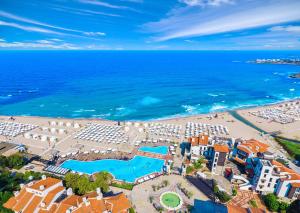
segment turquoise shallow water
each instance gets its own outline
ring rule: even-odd
[[[134,158],[128,161],[120,160],[109,159],[92,161],[86,161],[68,160],[64,162],[61,166],[62,168],[66,168],[77,172],[81,172],[87,174],[91,174],[103,171],[106,171],[110,173],[118,180],[129,182],[135,182],[136,179],[149,174],[156,172],[161,172],[163,168],[164,164],[164,160],[153,158],[146,157],[142,156],[135,156]]]
[[[166,155],[168,152],[168,147],[166,146],[162,146],[152,147],[142,146],[144,147],[140,147],[139,150],[141,151],[157,154]]]
[[[233,109],[276,102],[297,97],[300,97],[300,80],[288,78],[289,74],[300,72],[299,66],[283,65],[260,65],[246,62],[259,58],[300,58],[300,52],[294,51],[194,51],[40,51],[0,51],[0,114],[11,115],[27,115],[78,118],[101,118],[117,120],[144,120],[167,117],[188,115]]]

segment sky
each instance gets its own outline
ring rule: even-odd
[[[300,0],[0,0],[0,50],[99,50],[300,50]]]

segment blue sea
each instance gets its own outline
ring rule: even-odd
[[[267,104],[295,98],[300,96],[300,80],[288,78],[290,74],[300,72],[300,66],[288,65],[255,64],[246,62],[260,58],[300,58],[300,51],[159,51],[0,51],[0,115],[23,115],[80,118],[100,118],[116,120],[145,120],[229,110],[245,107]]]

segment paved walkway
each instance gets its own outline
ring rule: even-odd
[[[241,207],[246,208],[250,207],[249,202],[251,200],[255,200],[258,207],[258,208],[265,209],[267,209],[266,208],[263,203],[258,194],[254,192],[250,191],[238,190],[238,194],[230,201],[229,202],[228,204]]]
[[[133,190],[130,192],[128,197],[130,198],[138,213],[145,213],[143,212],[151,213],[155,213],[156,211],[152,205],[149,201],[149,196],[156,195],[160,194],[167,190],[172,186],[176,186],[177,183],[181,183],[183,187],[192,192],[193,194],[192,198],[188,200],[190,201],[188,202],[193,203],[194,199],[205,200],[209,200],[207,196],[206,196],[200,191],[181,176],[175,175],[170,175],[168,176],[161,176],[150,181],[145,182],[141,184],[135,186]],[[152,185],[157,185],[161,184],[163,180],[167,180],[170,183],[169,187],[166,187],[154,192],[152,188]]]

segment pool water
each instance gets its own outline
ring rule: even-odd
[[[166,146],[160,146],[154,147],[142,146],[144,147],[140,147],[139,150],[140,151],[152,153],[156,154],[167,155],[168,153],[168,147]]]
[[[161,172],[163,168],[164,164],[164,160],[142,156],[136,156],[129,161],[122,160],[108,159],[92,161],[88,161],[68,160],[63,163],[60,167],[69,169],[73,171],[80,172],[91,175],[91,174],[99,172],[106,171],[110,173],[118,180],[129,182],[135,182],[135,180],[146,175],[156,172]]]

